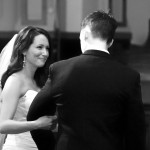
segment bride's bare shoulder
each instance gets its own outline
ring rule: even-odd
[[[20,95],[24,94],[25,90],[26,91],[25,87],[25,83],[24,79],[23,74],[22,74],[18,72],[17,73],[13,73],[13,74],[9,76],[5,84],[4,89],[9,89],[11,91],[15,91],[13,90],[17,91],[16,90],[20,93]]]
[[[24,76],[21,72],[18,72],[14,73],[10,76],[9,76],[8,80],[10,78],[12,80],[17,81],[15,82],[20,82],[22,84],[24,81]]]

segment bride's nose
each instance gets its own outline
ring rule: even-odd
[[[45,56],[49,56],[49,52],[47,48],[43,48],[42,55]]]

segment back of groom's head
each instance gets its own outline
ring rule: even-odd
[[[113,40],[117,26],[117,22],[110,13],[107,13],[103,11],[99,10],[97,11],[95,11],[91,13],[86,17],[83,20],[81,24],[81,30],[87,26],[89,26],[90,29],[93,36],[93,37],[98,38],[100,38],[107,41],[108,44]]]

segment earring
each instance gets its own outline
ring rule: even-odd
[[[26,60],[26,56],[24,54],[23,65],[23,69],[25,66]]]

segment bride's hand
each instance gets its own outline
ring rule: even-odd
[[[51,130],[55,129],[57,124],[57,116],[56,115],[54,116],[43,116],[37,119],[36,122],[38,126],[38,129]]]

